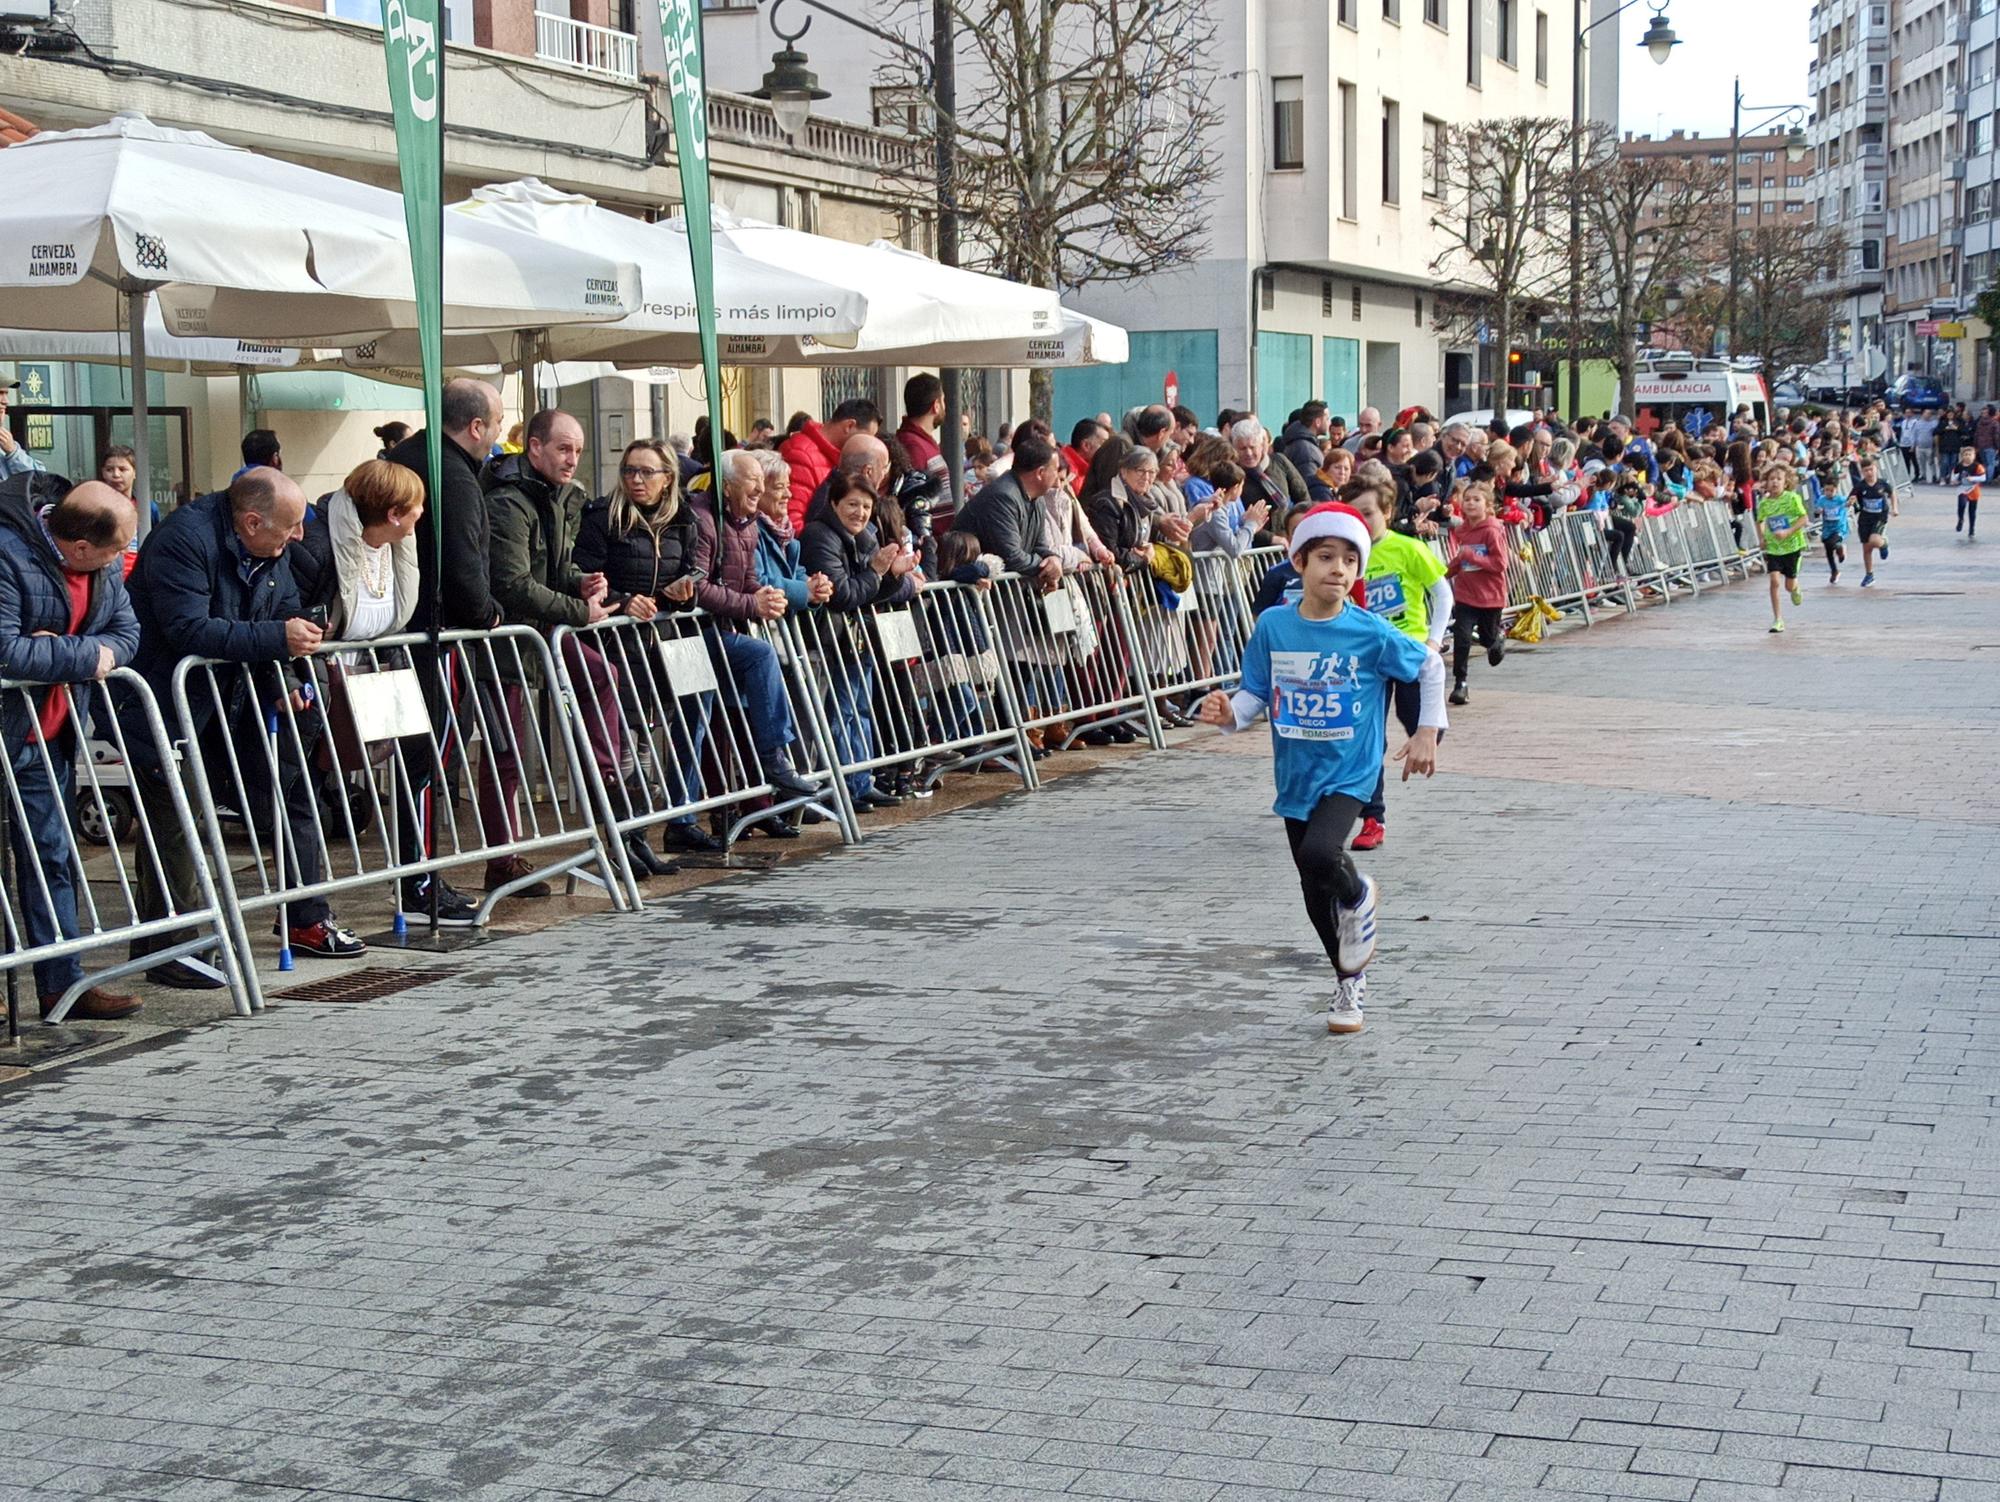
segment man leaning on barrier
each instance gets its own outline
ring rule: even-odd
[[[1035,583],[1044,591],[1055,588],[1062,579],[1062,563],[1044,540],[1038,504],[1040,497],[1061,483],[1055,447],[1039,435],[1022,436],[1014,445],[1012,469],[989,482],[955,515],[953,530],[971,532],[978,538],[983,553],[998,557],[1005,569]]]
[[[602,572],[585,573],[574,561],[573,550],[588,496],[573,480],[584,449],[584,432],[575,417],[558,409],[544,409],[527,424],[524,452],[496,459],[482,474],[490,529],[489,565],[491,589],[507,624],[526,624],[546,632],[564,624],[575,628],[603,620],[623,607],[608,602],[610,583]],[[541,678],[535,658],[517,651],[496,650],[482,662],[492,743],[482,759],[478,784],[481,825],[488,843],[506,843],[516,837],[515,806],[522,782],[521,747],[527,736],[526,694]],[[595,705],[616,703],[618,675],[600,651],[574,635],[563,644],[567,666]],[[618,715],[593,716],[586,727],[592,755],[607,786],[618,786],[625,741]],[[488,890],[518,881],[515,896],[546,897],[551,889],[545,881],[525,881],[536,869],[519,854],[488,862],[485,878]]]
[[[131,502],[109,486],[93,480],[68,490],[54,477],[26,473],[0,486],[0,677],[52,686],[39,695],[9,693],[1,715],[19,807],[7,809],[16,868],[15,892],[30,948],[78,936],[71,814],[76,754],[99,682],[133,659],[140,631],[124,586],[120,561],[137,523]],[[40,961],[34,967],[41,1015],[45,1018],[83,973],[78,955]],[[82,993],[68,1015],[85,1021],[129,1017],[142,1006],[134,997],[94,987]]]
[[[269,829],[274,801],[265,715],[289,702],[301,743],[316,723],[292,679],[275,666],[317,648],[323,631],[302,615],[286,549],[302,537],[306,500],[297,484],[278,470],[259,466],[239,473],[227,490],[205,495],[175,510],[149,534],[128,583],[140,627],[139,649],[133,665],[153,690],[171,742],[206,737],[233,745],[235,754],[208,758],[219,774],[233,775],[235,786],[218,789],[257,830]],[[179,770],[161,764],[139,704],[121,705],[135,791],[148,812],[160,863],[141,862],[138,890],[141,917],[155,919],[197,905],[196,857],[176,820],[168,779]],[[312,786],[288,727],[280,725],[276,755],[287,825],[283,843],[292,859],[277,881],[311,886],[323,878]],[[351,958],[367,947],[337,923],[326,899],[313,895],[288,904],[285,916],[293,951],[322,958]],[[172,690],[176,667],[187,658],[272,666],[270,671],[215,675],[216,693],[198,678],[189,680],[190,723],[180,724]],[[156,983],[191,990],[220,988],[221,976],[176,959],[146,973]],[[133,943],[134,958],[181,941],[170,934]]]
[[[504,430],[501,396],[491,385],[468,377],[447,381],[442,396],[441,495],[429,495],[427,430],[412,434],[387,452],[387,460],[416,472],[426,487],[425,503],[415,534],[419,579],[416,607],[410,619],[413,629],[428,630],[435,609],[445,630],[487,630],[501,621],[489,582],[490,525],[479,473],[490,448]],[[415,652],[437,741],[445,757],[455,762],[463,746],[452,725],[464,726],[460,702],[470,685],[457,680],[455,654],[447,647],[441,662],[426,650]],[[469,927],[477,922],[477,906],[438,873],[405,879],[402,906],[418,914],[429,914],[435,896],[440,926]],[[429,854],[427,820],[421,816],[401,829],[401,859],[414,865]],[[429,757],[415,757],[406,763],[411,795],[421,809],[438,771]]]

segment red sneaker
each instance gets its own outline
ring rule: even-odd
[[[1369,851],[1380,847],[1384,842],[1386,831],[1383,822],[1373,818],[1368,818],[1363,821],[1360,831],[1352,843],[1350,848],[1355,851]]]

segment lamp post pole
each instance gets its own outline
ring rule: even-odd
[[[903,37],[820,0],[797,0],[804,7],[873,36],[913,60],[926,75],[925,84],[933,113],[934,147],[933,155],[937,259],[945,266],[959,264],[959,222],[955,186],[955,74],[953,0],[932,0],[932,44],[928,53]],[[809,16],[794,32],[780,28],[776,15],[786,0],[774,0],[769,17],[773,32],[785,44],[753,97],[771,100],[775,109],[797,110],[801,126],[812,101],[828,97],[805,67],[806,58],[791,47],[812,24]],[[947,407],[939,439],[953,504],[963,499],[964,474],[959,371],[940,369]]]
[[[952,0],[933,0],[932,96],[937,212],[937,257],[943,266],[959,265],[959,229],[955,185],[955,63],[953,45]],[[940,448],[946,467],[949,497],[954,507],[962,502],[965,478],[961,375],[954,367],[939,370],[946,398]]]
[[[1726,308],[1727,356],[1733,360],[1737,354],[1739,297],[1741,168],[1742,162],[1742,119],[1745,108],[1739,75],[1734,82],[1730,162],[1731,184],[1727,299]],[[1756,128],[1761,130],[1789,117],[1795,121],[1785,143],[1788,162],[1797,160],[1803,149],[1803,135],[1797,122],[1805,115],[1805,107],[1800,105],[1750,106],[1752,110],[1771,112]],[[1757,218],[1761,225],[1762,189],[1760,185]],[[1765,372],[1767,380],[1775,380],[1775,373]]]
[[[1585,0],[1573,0],[1572,106],[1569,200],[1569,323],[1567,355],[1570,417],[1580,415],[1581,346],[1583,259],[1581,213],[1582,146],[1585,122],[1585,82],[1586,41],[1589,32],[1621,15],[1640,0],[1628,0],[1586,25],[1584,18]],[[1647,0],[1654,12],[1651,24],[1638,45],[1649,53],[1656,64],[1664,65],[1678,41],[1666,19],[1664,0]]]

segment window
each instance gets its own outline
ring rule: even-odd
[[[1535,21],[1535,77],[1538,84],[1546,85],[1549,80],[1549,21],[1546,13],[1537,11]]]
[[[1499,61],[1513,67],[1517,62],[1517,52],[1515,32],[1515,16],[1516,0],[1496,0],[1496,55]]]
[[[1867,94],[1872,97],[1879,97],[1886,92],[1886,64],[1873,63],[1868,65],[1867,74]]]
[[[1398,204],[1400,200],[1400,106],[1395,100],[1383,99],[1381,116],[1382,136],[1382,199],[1385,204]]]
[[[1786,188],[1799,188],[1805,185],[1805,175],[1795,173],[1786,175]]]
[[[1791,214],[1801,214],[1805,212],[1806,206],[1802,200],[1787,200],[1784,205],[1785,212]]]
[[[871,114],[874,127],[910,136],[918,135],[924,119],[923,106],[925,96],[922,90],[905,86],[878,86],[871,89]]]
[[[1421,292],[1416,292],[1413,297],[1413,309],[1415,326],[1420,329],[1424,326],[1424,300]]]
[[[1437,200],[1443,197],[1445,166],[1444,162],[1446,138],[1444,122],[1425,115],[1422,120],[1422,173],[1423,193],[1426,198]]]
[[[1355,7],[1357,0],[1337,0],[1336,11],[1336,19],[1340,24],[1350,28],[1357,28]]]
[[[1751,215],[1753,210],[1753,206],[1749,204],[1738,204],[1736,207],[1736,213],[1738,217],[1747,217]]]
[[[1401,13],[1401,0],[1381,0],[1383,19],[1400,25]]]
[[[1754,179],[1749,176],[1743,176],[1739,175],[1737,179],[1737,187],[1740,189],[1750,189],[1754,187]]]
[[[1423,9],[1424,19],[1427,23],[1443,28],[1447,26],[1446,0],[1424,0]]]
[[[1360,322],[1363,318],[1363,293],[1360,283],[1356,282],[1351,289],[1351,298],[1350,307],[1351,321]]]
[[[1302,169],[1305,165],[1305,107],[1302,76],[1273,77],[1273,167],[1277,170]]]
[[[1322,279],[1321,289],[1322,293],[1322,310],[1321,315],[1323,319],[1331,319],[1334,301],[1334,284],[1331,278]]]
[[[1968,223],[1975,224],[1986,222],[1991,216],[1992,193],[1990,185],[1981,185],[1968,188],[1966,196],[1966,218]]]
[[[1867,31],[1869,35],[1885,35],[1888,28],[1888,5],[1884,3],[1877,3],[1867,6]]]
[[[1358,217],[1358,153],[1359,139],[1358,116],[1358,93],[1355,84],[1343,81],[1338,84],[1340,107],[1341,156],[1341,218],[1352,221]]]
[[[1481,0],[1467,0],[1467,85],[1479,88],[1482,78],[1482,39],[1481,35],[1482,19]]]
[[[1719,166],[1724,164],[1727,159],[1726,155],[1722,153],[1714,153],[1709,156],[1708,160],[1710,165]]]
[[[441,10],[445,40],[471,44],[474,36],[472,11],[474,0],[444,0]],[[325,0],[325,13],[333,17],[377,25],[381,24],[381,0]],[[566,17],[571,13],[565,4],[556,12]]]
[[[1763,154],[1763,161],[1768,164],[1776,162],[1776,152],[1773,150],[1766,150]]]
[[[1991,143],[1991,116],[1980,116],[1970,120],[1967,125],[1966,151],[1968,155],[1983,155],[1989,150]]]
[[[1863,183],[1863,195],[1862,212],[1867,215],[1879,214],[1883,212],[1883,191],[1884,185],[1880,182]]]

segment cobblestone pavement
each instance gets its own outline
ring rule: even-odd
[[[1388,894],[1368,1032],[1332,1040],[1320,1024],[1326,981],[1297,901],[1257,737],[1213,742],[892,832],[870,849],[703,888],[642,919],[590,919],[479,951],[476,971],[363,1007],[290,1006],[0,1094],[7,1276],[0,1283],[0,1495],[144,1498],[1107,1498],[1208,1502],[1294,1497],[1470,1502],[1545,1497],[1991,1499],[2000,1495],[2000,1173],[1996,1166],[1996,775],[2000,602],[1989,544],[1955,545],[1931,492],[1900,524],[1879,591],[1810,582],[1790,634],[1766,638],[1761,580],[1561,641],[1478,674],[1435,783],[1392,792],[1391,842],[1370,861]]]

